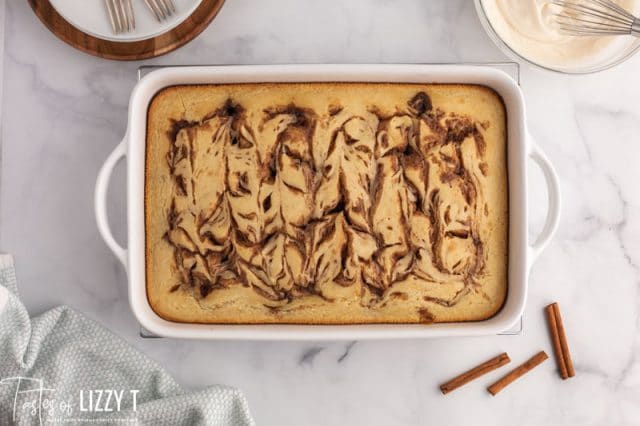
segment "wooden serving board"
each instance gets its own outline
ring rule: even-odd
[[[103,58],[115,60],[139,60],[153,58],[170,52],[182,46],[192,40],[204,30],[217,14],[225,0],[204,0],[188,18],[171,30],[158,36],[145,40],[129,42],[118,42],[101,39],[83,32],[72,25],[61,16],[50,3],[49,0],[27,0],[35,13],[50,31],[66,43],[86,53]]]

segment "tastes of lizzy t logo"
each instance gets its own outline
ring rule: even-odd
[[[77,398],[73,397],[62,399],[56,398],[56,389],[45,386],[44,381],[40,379],[27,377],[11,377],[0,380],[1,387],[11,387],[9,395],[12,399],[13,410],[12,419],[14,423],[27,416],[41,424],[45,422],[64,423],[75,423],[94,420],[99,417],[99,413],[118,413],[124,408],[135,412],[137,408],[137,395],[140,390],[108,389],[101,389],[79,390]],[[130,422],[135,423],[135,417],[130,419],[110,417],[101,421],[106,422],[115,422],[119,423]]]

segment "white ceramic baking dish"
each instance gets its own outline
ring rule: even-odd
[[[495,334],[511,328],[522,314],[526,304],[528,275],[533,262],[551,238],[558,224],[560,208],[560,194],[557,176],[548,160],[527,132],[523,96],[517,84],[506,74],[495,69],[479,66],[457,65],[275,65],[271,66],[219,66],[166,68],[152,72],[141,79],[134,89],[130,98],[128,128],[124,137],[107,159],[98,175],[95,197],[95,209],[98,227],[105,241],[127,270],[128,274],[130,303],[134,313],[141,325],[151,332],[160,336],[183,338],[269,340],[319,340],[391,338],[423,338],[430,337]],[[167,321],[154,313],[147,300],[145,281],[144,172],[147,109],[154,95],[164,87],[181,84],[265,82],[328,82],[462,83],[487,85],[502,95],[506,107],[508,126],[509,236],[508,295],[505,304],[498,314],[487,320],[476,322],[425,324],[324,325],[222,325],[188,324]],[[115,165],[127,156],[128,250],[116,243],[108,224],[106,209],[106,195],[109,180]],[[530,243],[528,235],[527,192],[527,173],[531,159],[543,170],[547,185],[549,199],[546,223],[536,242]]]

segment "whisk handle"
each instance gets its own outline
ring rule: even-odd
[[[635,18],[632,24],[631,29],[631,35],[635,36],[636,37],[640,37],[640,18]]]

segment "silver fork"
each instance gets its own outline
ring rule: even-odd
[[[118,34],[131,31],[135,29],[135,19],[132,4],[132,0],[105,0],[106,5],[110,20],[114,33]]]
[[[164,20],[175,14],[176,10],[173,0],[144,0],[149,8],[153,13],[159,22],[160,21]]]

